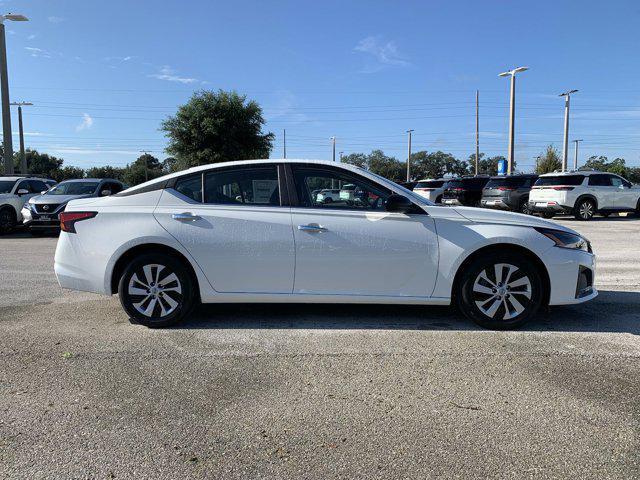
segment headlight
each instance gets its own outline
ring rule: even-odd
[[[24,209],[30,210],[30,206],[29,202],[26,202],[23,206]]]
[[[535,227],[536,232],[537,231],[551,240],[559,247],[564,248],[581,250],[592,253],[590,242],[582,236],[560,230]]]

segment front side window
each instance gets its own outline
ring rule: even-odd
[[[620,178],[615,176],[611,176],[611,185],[618,188],[623,185],[623,180]]]
[[[47,190],[48,188],[44,182],[39,180],[31,180],[30,183],[30,191],[33,193],[40,193]]]
[[[314,167],[294,167],[293,170],[299,202],[301,207],[361,210],[384,210],[386,201],[391,193],[382,187],[358,177],[330,169],[325,169]]]
[[[71,181],[67,182],[63,182],[57,185],[51,189],[46,193],[49,195],[89,195],[93,194],[96,190],[98,186],[98,182],[78,182]]]
[[[14,180],[0,180],[0,194],[11,193],[13,187],[16,183],[16,181]]]
[[[270,166],[248,167],[225,170],[215,170],[205,174],[204,184],[205,188],[205,204],[244,205],[280,206],[280,195],[277,165],[268,165]]]

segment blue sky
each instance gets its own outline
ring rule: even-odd
[[[624,157],[630,165],[640,165],[640,36],[640,3],[636,1],[535,1],[321,1],[118,1],[6,1],[0,2],[3,11],[27,14],[30,23],[6,22],[11,100],[35,103],[24,110],[26,145],[65,158],[65,163],[83,167],[106,164],[125,165],[146,150],[163,159],[165,141],[158,129],[160,122],[197,89],[235,89],[258,101],[264,108],[268,129],[277,135],[272,157],[282,156],[282,130],[286,128],[288,158],[331,158],[330,136],[337,136],[337,150],[349,153],[381,149],[404,160],[406,153],[406,129],[414,129],[413,150],[444,150],[464,159],[474,151],[475,91],[480,90],[481,151],[490,155],[507,154],[508,81],[496,74],[522,64],[531,67],[517,78],[516,160],[523,171],[532,168],[536,157],[550,143],[562,146],[563,102],[556,94],[574,88],[581,90],[572,98],[571,139],[581,138],[581,160],[592,154]],[[13,111],[13,130],[17,132],[17,113]]]

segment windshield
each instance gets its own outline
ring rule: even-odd
[[[48,191],[46,195],[89,195],[94,193],[98,185],[98,182],[64,182],[57,185]]]
[[[499,178],[490,180],[484,188],[488,189],[500,187],[510,187],[515,188],[522,187],[526,183],[527,177],[506,177],[504,178]]]
[[[16,180],[0,180],[0,194],[10,193],[12,189],[16,182]]]
[[[534,186],[551,186],[568,185],[573,186],[582,184],[584,177],[583,175],[558,175],[560,176],[539,177]]]
[[[443,186],[445,182],[440,180],[432,180],[430,181],[419,181],[414,188],[439,188]]]

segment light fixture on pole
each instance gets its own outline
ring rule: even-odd
[[[570,100],[571,94],[578,92],[579,91],[575,89],[560,94],[559,97],[565,97],[565,108],[564,131],[563,147],[562,168],[563,172],[567,170],[568,160],[568,144],[569,124],[569,120]]]
[[[514,129],[515,113],[515,81],[516,73],[522,72],[528,70],[528,67],[519,67],[512,70],[501,73],[498,76],[504,77],[511,76],[510,95],[510,111],[509,134],[508,161],[507,173],[509,176],[512,172],[514,158],[514,139],[515,133]]]
[[[408,132],[408,146],[407,167],[407,177],[406,181],[408,182],[412,181],[410,179],[410,163],[411,153],[412,135],[413,129],[411,129],[406,131],[407,134]]]
[[[6,42],[4,20],[17,21],[28,21],[27,17],[20,14],[10,14],[0,15],[0,90],[2,98],[2,112],[3,134],[4,160],[4,169],[6,174],[13,174],[14,169],[13,160],[12,132],[11,127],[10,105],[8,79],[7,59],[6,52]]]
[[[19,131],[20,147],[20,165],[21,173],[26,174],[28,173],[27,163],[26,159],[24,143],[23,118],[22,120],[22,106],[30,106],[34,104],[30,102],[11,102],[10,105],[13,106],[18,106]]]
[[[577,139],[572,141],[575,142],[575,146],[574,165],[574,171],[577,171],[578,169],[578,146],[579,142],[584,141],[581,139]]]

